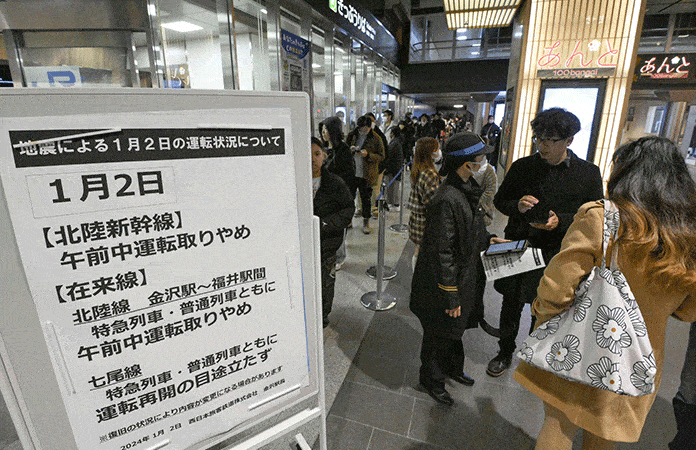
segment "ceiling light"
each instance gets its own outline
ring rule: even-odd
[[[266,9],[262,8],[261,10],[260,8],[260,12],[263,14],[267,14],[268,13]]]
[[[517,10],[521,3],[521,0],[445,0],[444,3],[448,28],[452,30],[463,28],[475,28],[504,27],[509,26]]]
[[[463,108],[463,104],[457,104],[453,105],[454,108],[458,109]]]
[[[459,40],[466,40],[467,38],[467,36],[463,35],[459,35],[461,36],[457,36],[456,39]]]
[[[152,16],[156,16],[157,14],[157,9],[156,5],[150,4],[147,5],[148,13],[148,14]]]
[[[203,28],[197,25],[184,21],[175,21],[177,22],[172,22],[160,25],[164,28],[183,33],[195,31],[203,29]]]
[[[316,69],[321,68],[321,65],[316,63],[313,63],[312,66],[313,69]]]

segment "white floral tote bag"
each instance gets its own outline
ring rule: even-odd
[[[617,254],[615,245],[610,267],[606,268],[606,253],[610,238],[617,233],[619,222],[619,212],[612,202],[605,200],[602,265],[594,268],[576,290],[576,297],[571,307],[542,324],[525,340],[518,356],[527,363],[566,379],[624,395],[639,396],[653,393],[655,389],[656,362],[641,312],[624,276],[616,264]]]

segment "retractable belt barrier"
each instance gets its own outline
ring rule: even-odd
[[[377,265],[375,269],[376,274],[377,286],[376,291],[368,292],[361,297],[361,303],[365,308],[376,311],[384,311],[393,308],[396,304],[396,299],[392,296],[383,292],[382,289],[383,279],[391,279],[384,276],[384,258],[385,232],[384,228],[385,224],[385,219],[384,208],[385,200],[381,195],[378,199],[379,228],[378,233],[378,258]],[[397,276],[395,272],[391,278]]]
[[[378,265],[369,267],[366,272],[366,275],[373,279],[378,278],[381,280],[390,280],[396,277],[397,273],[394,269],[389,266],[384,266],[385,236],[385,209],[386,201],[383,197],[384,191],[392,184],[386,185],[382,182],[382,188],[380,194],[377,199],[378,207],[378,221],[379,225],[378,232]],[[378,268],[381,268],[381,276],[378,277]]]
[[[410,162],[406,163],[405,160],[402,168],[396,176],[392,182],[399,177],[399,174],[404,174],[401,178],[400,182],[401,184],[400,188],[399,219],[399,223],[391,225],[389,228],[392,231],[400,233],[405,233],[408,229],[408,225],[403,223],[403,215],[405,207],[404,200],[405,180],[405,169],[412,163]]]

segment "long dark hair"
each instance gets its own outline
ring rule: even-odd
[[[413,164],[410,177],[413,184],[415,185],[419,178],[421,172],[430,169],[437,173],[436,169],[433,162],[432,153],[439,149],[439,144],[437,140],[431,137],[422,137],[416,143]]]
[[[615,202],[620,211],[620,225],[617,243],[625,248],[631,261],[646,273],[649,280],[665,288],[685,283],[689,285],[696,285],[696,184],[690,174],[683,157],[674,144],[668,139],[656,137],[645,137],[619,147],[613,155],[613,169],[607,184],[609,199]]]
[[[343,127],[343,123],[338,116],[331,116],[321,122],[320,127],[321,132],[321,126],[326,128],[328,132],[332,147],[336,147],[343,141],[344,137]]]

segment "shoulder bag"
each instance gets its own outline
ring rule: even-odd
[[[574,301],[570,308],[553,317],[536,328],[525,341],[517,355],[528,364],[568,380],[624,395],[639,396],[653,393],[655,389],[656,364],[643,316],[623,274],[617,265],[617,246],[614,246],[610,267],[606,268],[606,256],[609,240],[616,235],[619,223],[619,212],[612,202],[605,200],[602,264],[594,268],[576,289]]]

